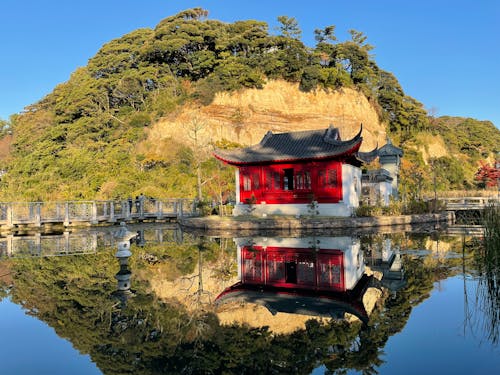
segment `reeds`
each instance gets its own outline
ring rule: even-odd
[[[486,253],[494,259],[498,259],[500,255],[500,205],[490,205],[484,210],[483,215],[483,224],[485,228],[484,243]]]
[[[482,248],[478,257],[478,269],[480,270],[481,276],[479,283],[477,296],[479,304],[485,315],[485,323],[489,340],[494,344],[499,344],[500,336],[500,205],[491,205],[484,210],[483,215],[484,235]]]

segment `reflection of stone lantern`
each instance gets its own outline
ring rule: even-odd
[[[116,292],[114,293],[120,300],[124,304],[126,301],[132,294],[130,287],[131,272],[128,267],[128,262],[129,258],[132,254],[130,248],[131,240],[137,237],[137,233],[131,232],[127,229],[124,222],[120,223],[120,228],[114,235],[114,237],[117,241],[117,251],[115,255],[119,262],[120,266],[120,270],[115,276],[118,284]]]
[[[118,283],[117,286],[117,292],[120,293],[130,293],[130,286],[131,272],[128,268],[128,258],[123,258],[121,259],[120,260],[120,268],[119,272],[115,275],[115,277]]]
[[[402,155],[403,157],[403,150],[393,145],[390,139],[388,137],[387,143],[378,150],[379,160],[382,168],[388,171],[391,177],[393,178],[392,183],[392,195],[396,200],[398,197],[399,170]]]

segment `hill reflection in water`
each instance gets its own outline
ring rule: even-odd
[[[323,235],[302,237],[249,235],[236,238],[211,237],[181,232],[178,228],[155,226],[129,226],[139,234],[131,247],[132,255],[127,261],[115,259],[116,244],[110,231],[87,232],[96,246],[93,252],[74,251],[75,256],[46,256],[25,252],[4,252],[0,262],[2,294],[23,307],[27,313],[46,323],[83,355],[87,354],[104,374],[143,373],[310,373],[318,367],[335,372],[350,370],[373,372],[386,366],[384,350],[392,336],[401,331],[403,335],[414,306],[424,306],[436,285],[442,280],[468,275],[477,276],[474,254],[481,245],[477,238],[448,237],[437,232],[418,234]],[[487,332],[479,331],[477,325],[469,324],[467,330],[473,329],[487,338]],[[469,298],[467,308],[476,311]],[[493,343],[490,350],[499,350]]]

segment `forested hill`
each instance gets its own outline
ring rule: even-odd
[[[154,29],[139,29],[104,45],[86,66],[76,69],[68,81],[55,87],[52,92],[21,114],[12,116],[9,126],[5,128],[1,145],[10,144],[10,153],[0,152],[4,172],[0,185],[0,199],[39,200],[98,198],[120,198],[141,193],[153,196],[194,196],[196,192],[196,171],[201,168],[205,197],[232,182],[232,171],[224,169],[210,157],[209,146],[196,137],[203,124],[201,120],[193,119],[186,124],[185,133],[192,134],[193,144],[183,144],[175,136],[165,141],[164,153],[148,154],[150,131],[158,121],[175,115],[187,107],[206,106],[212,102],[217,93],[263,88],[270,81],[283,80],[295,85],[298,92],[341,92],[349,90],[361,93],[371,105],[394,142],[403,145],[407,153],[407,169],[416,172],[407,176],[409,183],[419,175],[428,176],[431,163],[445,171],[453,170],[450,176],[442,176],[441,188],[471,186],[478,160],[488,158],[500,142],[500,132],[490,123],[467,119],[433,118],[428,116],[421,103],[406,95],[394,75],[379,68],[370,53],[372,49],[363,33],[351,29],[351,41],[337,41],[333,25],[315,31],[316,45],[308,48],[301,41],[301,31],[294,17],[279,16],[280,30],[275,34],[271,34],[265,22],[249,20],[226,23],[209,19],[207,11],[197,8],[188,10],[162,20]],[[425,140],[427,136],[443,143],[444,152],[434,156]],[[231,147],[235,145],[235,139],[218,140],[218,146]],[[237,111],[233,122],[236,129],[242,124]]]

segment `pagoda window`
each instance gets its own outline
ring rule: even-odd
[[[273,172],[270,170],[265,170],[265,174],[264,175],[265,177],[264,186],[267,191],[273,190]]]
[[[341,273],[341,265],[330,262],[320,264],[319,281],[320,285],[331,286],[338,285],[342,282]]]
[[[243,180],[243,191],[251,191],[251,180],[249,175],[245,174],[242,176]]]
[[[242,263],[242,278],[247,282],[264,282],[263,273],[263,258],[262,253],[259,249],[254,249],[244,248]]]
[[[295,188],[298,189],[304,189],[304,176],[302,172],[300,170],[296,175],[295,177],[296,181]]]
[[[338,186],[338,181],[337,170],[335,169],[330,169],[326,170],[322,170],[318,171],[318,186],[326,188],[337,188]]]
[[[294,172],[293,168],[288,168],[283,170],[284,174],[283,183],[283,189],[286,190],[293,190],[294,186]]]
[[[322,187],[326,187],[326,180],[325,175],[326,177],[326,171],[324,170],[319,170],[318,173],[318,186]]]
[[[281,177],[279,172],[268,169],[269,170],[265,170],[264,177],[265,175],[264,187],[266,191],[281,190]]]
[[[298,171],[295,177],[295,189],[302,190],[310,190],[311,188],[311,179],[310,172],[308,171]]]
[[[252,180],[253,190],[258,190],[260,187],[260,176],[258,172],[256,172],[252,174]]]
[[[304,284],[313,285],[315,282],[315,264],[311,260],[305,259],[300,259],[297,265],[297,278],[299,283]]]
[[[285,257],[280,254],[269,254],[267,261],[268,272],[269,282],[285,282]]]
[[[328,171],[328,179],[327,181],[328,187],[332,188],[336,188],[338,183],[337,176],[337,172],[335,169],[331,169],[329,170]]]
[[[273,172],[273,176],[274,190],[280,190],[281,188],[281,177],[279,172]]]

